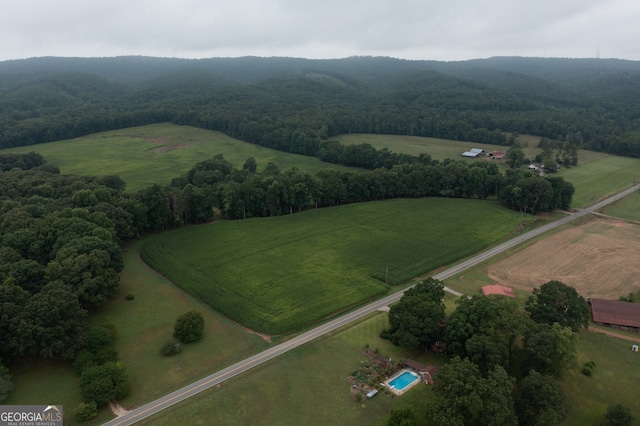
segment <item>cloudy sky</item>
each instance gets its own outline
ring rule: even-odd
[[[546,57],[611,57],[640,60],[640,0],[349,0],[6,0],[0,10],[0,60],[45,56],[67,56],[94,57],[136,55],[189,58],[255,56],[283,56],[313,58],[340,58],[356,55],[387,56],[410,59],[459,60],[508,55]]]

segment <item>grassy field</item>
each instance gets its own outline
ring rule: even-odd
[[[580,208],[594,203],[603,198],[628,187],[634,183],[640,181],[640,159],[621,157],[590,151],[580,150],[578,155],[579,166],[568,169],[562,169],[558,174],[572,183],[576,189],[572,202],[572,207]],[[368,143],[378,149],[386,147],[394,152],[416,155],[427,152],[434,159],[442,161],[447,158],[461,159],[465,161],[492,161],[461,158],[461,153],[472,148],[482,148],[486,151],[500,151],[505,152],[509,147],[448,140],[443,139],[408,136],[357,134],[336,137],[342,144],[357,144]],[[526,158],[533,159],[541,150],[536,148],[539,137],[522,135],[518,138],[522,144],[526,143],[527,147],[523,148]],[[495,163],[505,167],[502,160]]]
[[[363,350],[367,344],[370,349],[395,359],[413,358],[427,365],[441,365],[445,358],[424,352],[416,353],[394,346],[388,341],[379,338],[379,333],[388,326],[387,314],[378,313],[353,326],[322,338],[288,353],[282,357],[247,373],[243,376],[223,383],[219,389],[212,389],[149,419],[148,425],[173,425],[179,423],[193,425],[223,424],[228,425],[354,425],[359,424],[384,425],[391,409],[410,405],[415,408],[420,425],[426,424],[423,407],[432,395],[430,386],[421,384],[399,397],[392,398],[383,394],[362,402],[355,402],[350,395],[348,376],[368,359]]]
[[[377,336],[388,324],[387,315],[381,313],[374,315],[354,326],[317,340],[259,368],[210,390],[153,417],[144,423],[159,426],[180,423],[194,425],[218,424],[233,425],[253,424],[258,425],[291,425],[360,424],[385,425],[391,408],[410,406],[417,410],[419,425],[428,424],[423,408],[432,396],[431,388],[420,385],[401,397],[391,399],[383,394],[361,404],[350,399],[346,377],[367,359],[361,351],[364,346],[396,359],[411,358],[428,365],[441,365],[446,359],[427,352],[417,354],[394,346]],[[640,409],[637,405],[636,383],[640,380],[640,365],[637,354],[630,352],[630,342],[597,333],[582,331],[577,343],[579,365],[591,360],[596,363],[593,377],[587,377],[574,370],[565,377],[564,386],[572,407],[565,425],[600,424],[609,405],[619,403],[631,408],[636,418],[640,418]]]
[[[422,153],[427,153],[435,160],[441,161],[447,158],[459,159],[471,162],[475,159],[466,158],[461,156],[462,153],[473,148],[482,148],[486,151],[500,151],[505,152],[509,148],[505,146],[483,144],[426,137],[390,135],[364,134],[346,134],[331,138],[340,141],[343,145],[361,144],[368,143],[377,149],[388,148],[390,151],[398,153],[405,153],[417,156]],[[536,153],[540,151],[536,149]]]
[[[569,169],[563,170],[558,174],[574,185],[576,189],[572,202],[572,207],[583,207],[594,203],[623,189],[627,188],[640,181],[640,159],[622,157],[600,154],[605,156]]]
[[[640,406],[638,402],[638,384],[640,380],[640,355],[631,351],[631,342],[594,332],[588,332],[582,331],[580,335],[578,346],[578,361],[581,366],[588,361],[594,361],[596,366],[592,377],[588,377],[577,371],[565,379],[565,391],[572,406],[566,424],[571,425],[602,424],[608,406],[619,403],[631,409],[637,423],[640,418]]]
[[[121,275],[121,290],[118,296],[100,311],[90,317],[93,324],[111,324],[119,334],[114,344],[120,360],[126,367],[130,377],[132,394],[120,403],[126,407],[136,406],[166,394],[199,378],[223,368],[257,352],[268,345],[263,339],[208,308],[176,287],[140,261],[137,257],[140,242],[128,245],[124,254],[125,268]],[[11,367],[16,387],[4,404],[45,404],[54,403],[63,405],[65,412],[65,424],[73,424],[73,410],[82,400],[79,389],[79,378],[67,364],[59,362],[30,362],[25,361]],[[200,311],[205,319],[205,336],[200,342],[185,346],[179,357],[163,357],[158,353],[162,345],[172,339],[174,321],[179,315],[194,309]],[[99,424],[114,416],[105,407],[93,424]],[[135,298],[129,301],[124,297],[129,293],[134,294]]]
[[[640,192],[636,191],[636,192],[626,197],[619,200],[603,209],[602,213],[629,221],[640,222]]]
[[[325,168],[353,170],[342,166],[321,162],[318,158],[287,153],[239,141],[219,132],[164,123],[99,133],[75,139],[2,150],[0,152],[39,152],[51,164],[60,168],[62,173],[98,176],[117,174],[126,182],[128,191],[134,191],[155,183],[168,184],[172,178],[177,177],[187,171],[197,163],[220,153],[229,161],[240,169],[248,157],[252,156],[256,159],[259,171],[272,161],[281,169],[287,169],[294,166],[302,171],[314,174],[319,170]]]
[[[175,230],[152,237],[144,244],[143,257],[147,262],[181,287],[216,309],[248,327],[264,332],[277,334],[297,329],[362,301],[387,292],[387,284],[398,284],[476,252],[510,234],[521,220],[521,216],[494,202],[471,200],[434,198],[413,200],[401,199],[348,205],[336,208],[313,210],[288,216],[224,222]]]

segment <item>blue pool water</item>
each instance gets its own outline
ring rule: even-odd
[[[389,382],[389,385],[393,387],[398,390],[403,390],[407,386],[416,380],[418,380],[418,377],[414,375],[409,372],[406,372]]]

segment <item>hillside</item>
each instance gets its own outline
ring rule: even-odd
[[[22,146],[76,137],[101,131],[162,122],[171,122],[221,131],[239,139],[272,148],[307,155],[316,155],[322,142],[338,134],[353,133],[395,134],[436,137],[507,145],[504,132],[527,134],[563,141],[583,148],[636,157],[640,156],[640,107],[635,100],[640,96],[640,62],[609,59],[575,59],[506,57],[456,62],[414,61],[375,57],[355,57],[332,60],[314,60],[295,58],[216,58],[196,60],[142,57],[92,58],[63,58],[48,57],[0,62],[0,147]]]

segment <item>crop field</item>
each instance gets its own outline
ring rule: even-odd
[[[179,286],[217,310],[249,328],[272,334],[278,334],[297,329],[371,298],[387,293],[390,285],[406,283],[413,278],[476,252],[500,240],[512,232],[521,220],[521,216],[494,202],[471,200],[434,198],[413,200],[401,199],[348,205],[336,208],[313,210],[288,216],[224,222],[180,229],[156,235],[146,241],[142,251],[144,260]]]
[[[314,174],[319,170],[325,168],[353,170],[342,166],[321,162],[318,158],[282,152],[237,140],[219,132],[165,123],[104,132],[73,139],[4,150],[0,152],[39,152],[52,165],[59,167],[62,173],[98,176],[117,174],[126,182],[128,191],[135,191],[155,183],[167,184],[174,178],[186,172],[198,162],[208,159],[219,153],[223,154],[226,160],[241,168],[247,158],[252,156],[257,160],[258,172],[271,161],[281,169],[287,169],[294,166],[302,171]]]
[[[524,304],[533,289],[551,280],[558,280],[574,287],[584,298],[593,297],[617,300],[621,296],[640,292],[640,225],[610,218],[593,217],[575,224],[566,226],[551,234],[536,239],[522,247],[515,248],[491,260],[447,280],[445,284],[466,294],[479,294],[482,286],[489,284],[501,284],[513,288],[518,301]]]
[[[558,280],[573,287],[585,298],[591,297],[617,300],[619,296],[640,291],[640,226],[621,221],[598,218],[594,218],[588,222],[562,230],[534,243],[512,255],[489,266],[486,273],[493,282],[526,291],[552,280]]]

